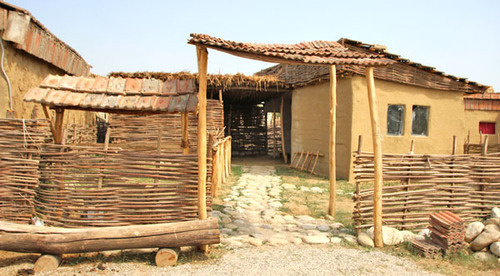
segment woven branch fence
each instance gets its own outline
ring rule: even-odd
[[[47,225],[68,227],[111,226],[158,223],[193,220],[198,218],[197,199],[197,188],[198,163],[196,154],[184,154],[168,152],[142,151],[110,147],[106,150],[102,145],[83,146],[67,145],[55,145],[51,143],[48,123],[43,120],[0,120],[0,169],[3,173],[0,179],[0,218],[11,221],[26,223],[34,216],[40,216]],[[207,210],[211,209],[212,160],[210,156],[207,161]]]
[[[0,163],[2,163],[2,169],[0,181],[0,219],[22,223],[26,223],[30,222],[34,209],[33,203],[35,195],[35,190],[38,184],[40,155],[43,145],[51,142],[51,135],[48,122],[44,120],[1,119],[0,119]]]
[[[182,151],[181,144],[182,133],[181,113],[174,114],[162,114],[145,116],[143,115],[132,115],[110,114],[111,141],[115,146],[119,146],[123,148],[130,148],[136,150],[156,150],[160,139],[161,151]],[[209,100],[207,102],[207,133],[214,133],[224,128],[224,123],[223,104],[218,100]],[[188,118],[188,140],[190,152],[195,153],[197,146],[197,117],[194,113],[189,113]]]
[[[494,206],[500,206],[500,153],[492,153],[484,156],[478,155],[407,155],[383,154],[383,173],[384,185],[382,194],[383,210],[382,218],[384,225],[405,229],[413,229],[424,228],[428,223],[429,214],[434,212],[447,210],[457,214],[467,221],[471,221],[486,217]],[[356,229],[359,230],[373,226],[373,188],[364,188],[363,183],[373,183],[374,177],[374,168],[373,153],[360,152],[354,154],[355,160],[355,168],[356,190],[354,195],[355,207],[353,214]]]

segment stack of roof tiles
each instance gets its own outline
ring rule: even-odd
[[[431,226],[427,227],[431,230],[431,240],[416,240],[412,241],[412,245],[416,252],[426,257],[435,257],[442,254],[455,254],[460,252],[465,249],[466,245],[465,240],[465,229],[464,220],[451,212],[447,211],[436,213],[431,214],[429,220]]]
[[[431,214],[430,219],[430,226],[428,227],[431,231],[431,240],[442,248],[445,254],[452,254],[461,252],[465,246],[465,229],[464,220],[459,217],[451,212],[447,211],[443,212]]]
[[[195,79],[184,80],[174,79],[163,81],[155,79],[123,78],[109,78],[101,77],[91,78],[83,77],[48,75],[39,87],[30,89],[23,99],[28,102],[34,102],[53,107],[58,107],[70,109],[92,110],[108,112],[135,112],[158,113],[163,112],[167,113],[186,112],[196,111],[197,100]]]

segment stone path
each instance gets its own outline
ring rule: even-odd
[[[237,183],[232,187],[232,191],[228,197],[224,199],[224,210],[220,211],[213,211],[211,216],[218,217],[221,230],[222,243],[234,248],[236,247],[270,245],[272,246],[285,245],[290,243],[297,244],[305,243],[312,244],[339,243],[343,240],[348,243],[357,244],[356,237],[349,234],[349,230],[343,227],[342,223],[336,223],[331,220],[317,219],[304,215],[295,217],[281,212],[282,202],[281,194],[283,189],[295,189],[292,184],[283,184],[280,178],[275,173],[274,167],[268,166],[249,166],[243,168],[245,172],[241,176]]]

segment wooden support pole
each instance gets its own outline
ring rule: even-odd
[[[64,132],[63,128],[64,114],[64,109],[58,108],[57,110],[56,108],[55,127],[55,133],[54,140],[55,144],[62,144],[63,142],[64,136],[63,138]]]
[[[281,98],[280,113],[280,121],[281,135],[282,153],[284,159],[284,163],[287,164],[288,159],[285,148],[285,140],[284,121],[284,95],[283,93]]]
[[[110,135],[111,129],[109,125],[106,130],[105,136],[104,147],[105,154],[107,155],[107,150],[108,152],[109,146]],[[98,181],[98,188],[101,189],[103,184],[104,177],[103,176],[99,176]],[[104,169],[102,167],[100,170],[100,174],[102,175],[104,173]],[[106,160],[106,156],[102,165],[103,166],[105,166]],[[155,183],[157,180],[158,179],[155,179]]]
[[[361,154],[362,144],[362,135],[359,135],[358,138],[358,144],[357,151],[358,155]]]
[[[412,138],[410,146],[410,150],[409,152],[410,154],[414,154],[415,142],[414,138],[413,140]]]
[[[56,134],[54,126],[53,121],[49,113],[48,109],[46,105],[42,105],[42,108],[46,118],[49,122],[50,129],[52,134],[55,140],[55,138]]]
[[[336,190],[336,107],[337,103],[336,98],[336,88],[337,84],[336,75],[336,66],[331,64],[330,69],[330,111],[329,124],[330,128],[329,139],[329,186],[330,190],[329,197],[329,205],[328,214],[333,217],[335,217]]]
[[[373,219],[374,223],[374,238],[375,246],[379,248],[383,248],[382,227],[382,189],[383,185],[382,154],[382,136],[380,131],[380,127],[378,111],[378,102],[375,90],[373,67],[366,67],[366,75],[369,105],[370,109],[370,114],[372,129],[372,135],[374,155],[374,193],[373,197],[374,217]]]
[[[207,65],[208,53],[206,48],[201,46],[197,46],[198,80],[199,85],[198,98],[198,135],[197,140],[198,162],[198,213],[199,219],[203,220],[207,218],[206,193],[207,163],[207,141],[206,112],[207,98],[206,94],[207,92]],[[208,246],[203,244],[200,248],[204,253],[208,252]]]
[[[158,267],[173,266],[177,263],[178,258],[180,251],[180,247],[175,247],[177,248],[160,248],[156,254],[155,258],[155,262]]]
[[[183,154],[189,154],[189,143],[188,136],[189,114],[188,112],[183,112],[181,115],[182,135],[181,145],[183,149]]]

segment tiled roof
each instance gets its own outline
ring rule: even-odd
[[[482,94],[478,93],[479,94],[464,95],[464,106],[466,110],[477,110],[496,111],[500,111],[500,93],[486,93]]]
[[[48,75],[39,87],[30,89],[23,99],[28,102],[34,102],[53,107],[60,107],[70,109],[88,110],[119,113],[128,112],[160,113],[165,112],[171,113],[189,111],[196,111],[197,99],[195,81],[174,79],[163,81],[155,79],[123,78],[109,78],[101,77],[91,78],[83,77]]]
[[[15,47],[24,51],[53,65],[61,69],[67,73],[79,76],[88,76],[91,66],[72,48],[58,38],[53,34],[27,11],[23,9],[0,0],[0,31],[3,31],[2,35],[2,39],[12,42]]]
[[[385,48],[381,46],[361,43],[353,40],[342,39],[338,42],[345,44],[352,51],[356,51],[364,53],[375,53],[383,55],[387,58],[394,60],[394,63],[383,67],[375,67],[374,72],[375,78],[390,81],[427,88],[440,90],[457,91],[469,93],[475,93],[489,91],[493,88],[488,86],[469,81],[465,78],[460,78],[442,73],[432,68],[402,58],[394,54],[386,53]],[[275,75],[284,80],[286,84],[296,86],[302,86],[319,81],[329,80],[329,69],[324,67],[318,66],[284,64],[280,64],[257,72],[256,75]],[[364,66],[350,64],[337,66],[337,74],[341,76],[354,74],[361,75],[365,74]]]
[[[352,51],[335,41],[320,41],[304,42],[296,44],[274,44],[246,43],[231,41],[213,37],[203,34],[191,34],[191,38],[188,43],[196,45],[200,45],[242,57],[270,62],[279,63],[305,64],[318,65],[338,65],[347,64],[369,66],[377,66],[388,65],[394,61],[385,58],[383,55],[372,53],[368,54]]]

